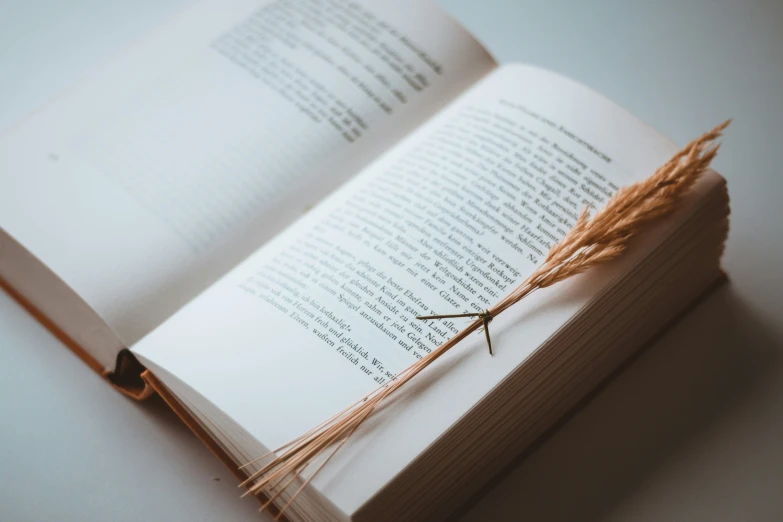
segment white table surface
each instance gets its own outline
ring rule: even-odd
[[[529,457],[516,462],[455,514],[454,521],[642,520],[749,521],[783,520],[783,168],[783,2],[745,1],[558,2],[442,0],[442,4],[488,45],[501,61],[527,61],[561,72],[599,90],[680,143],[728,117],[735,118],[715,167],[728,178],[732,200],[732,227],[724,264],[732,280],[685,318]],[[0,521],[260,521],[254,501],[239,501],[234,478],[159,402],[138,405],[118,395],[11,300],[0,291]],[[183,6],[190,0],[0,0],[0,129],[4,129]]]

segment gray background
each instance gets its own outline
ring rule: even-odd
[[[780,165],[783,136],[783,4],[769,1],[546,2],[441,0],[441,4],[476,34],[502,61],[524,61],[553,69],[599,90],[681,144],[727,117],[735,118],[715,167],[728,178],[732,200],[732,227],[724,264],[732,282],[715,292],[529,457],[514,463],[454,516],[458,521],[577,520],[783,520],[783,244],[783,183]],[[119,396],[0,291],[0,519],[4,521],[259,521],[254,501],[238,501],[234,477],[158,402],[138,405]],[[0,129],[5,129],[190,1],[74,0],[0,0]]]

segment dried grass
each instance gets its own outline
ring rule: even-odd
[[[265,492],[269,500],[261,509],[265,509],[279,498],[282,492],[298,484],[289,501],[281,507],[276,519],[280,518],[310,481],[383,401],[471,333],[487,326],[490,320],[536,290],[550,286],[619,256],[627,247],[631,239],[642,231],[648,224],[673,212],[679,205],[683,196],[707,170],[719,147],[715,142],[731,121],[727,121],[687,145],[649,178],[621,189],[591,219],[586,208],[567,235],[549,251],[545,261],[519,286],[494,306],[449,340],[401,372],[386,384],[376,389],[355,403],[296,439],[242,467],[269,460],[239,486],[248,488],[246,494]]]

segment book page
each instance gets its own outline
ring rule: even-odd
[[[470,320],[416,320],[418,315],[478,312],[497,303],[541,263],[550,247],[568,231],[583,207],[600,208],[617,188],[648,176],[677,150],[673,144],[619,108],[584,87],[546,71],[522,66],[504,66],[497,70],[267,246],[255,254],[148,337],[134,350],[148,366],[168,371],[221,409],[270,449],[281,445],[341,410],[450,338]],[[492,323],[496,355],[488,356],[483,334],[472,336],[427,370],[345,448],[313,483],[345,512],[351,514],[515,368],[595,295],[602,281],[578,288],[569,282],[538,293]]]
[[[491,57],[474,39],[430,2],[407,0],[392,4],[378,0],[252,0],[228,2],[213,0],[198,3],[133,47],[42,112],[19,125],[0,140],[0,226],[35,255],[90,304],[129,346],[263,243],[494,67]]]

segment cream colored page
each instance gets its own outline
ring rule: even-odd
[[[416,321],[419,314],[477,311],[495,304],[541,262],[549,246],[564,234],[584,205],[601,206],[616,188],[647,175],[674,152],[673,145],[617,107],[583,87],[543,70],[509,65],[498,70],[269,245],[259,251],[143,341],[134,351],[152,368],[163,367],[222,409],[269,448],[278,446],[335,413],[437,346],[467,324],[463,321]],[[594,296],[606,278],[586,286],[571,282],[537,294],[492,324],[497,354],[489,358],[481,335],[464,342],[425,374],[333,461],[313,483],[345,512],[352,513],[499,382]]]
[[[116,59],[50,107],[26,121],[0,141],[0,225],[54,271],[106,319],[129,346],[380,153],[495,66],[479,44],[431,3],[409,0],[400,2],[323,0],[231,1],[210,0],[196,5]]]

